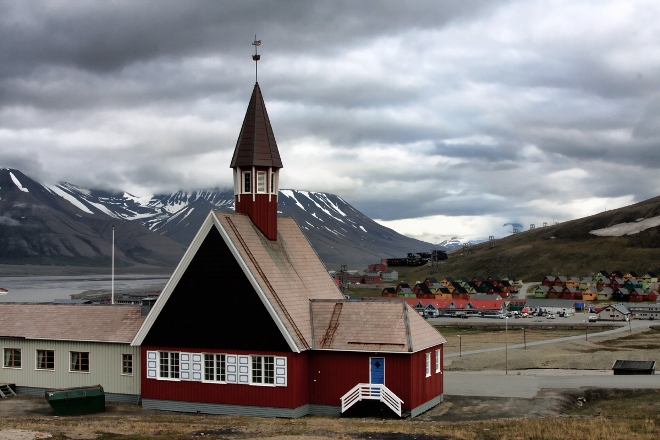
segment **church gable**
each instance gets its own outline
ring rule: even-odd
[[[157,315],[143,341],[142,345],[217,349],[287,351],[291,350],[281,332],[216,227],[211,227],[169,296]]]

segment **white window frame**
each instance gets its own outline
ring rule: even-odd
[[[426,353],[425,356],[426,360],[425,365],[426,363],[426,377],[430,377],[431,375],[431,353]]]
[[[122,353],[121,362],[121,375],[124,376],[132,376],[134,375],[133,370],[134,365],[133,358],[133,354],[131,353]],[[130,374],[125,371],[126,360],[125,356],[128,356],[130,360]]]
[[[262,194],[266,194],[267,192],[267,178],[266,180],[267,173],[264,171],[257,171],[256,174],[256,193]]]
[[[4,347],[2,355],[3,357],[3,368],[16,369],[22,369],[23,359],[22,353],[22,349],[18,348]],[[19,361],[20,365],[18,366],[12,365],[8,365],[8,361],[9,359],[7,355],[8,352],[12,353],[19,352]],[[16,363],[16,356],[10,356],[14,364]]]
[[[438,373],[441,371],[441,364],[440,351],[439,349],[435,351],[436,363],[436,368],[435,372]]]
[[[250,355],[250,371],[249,380],[250,385],[267,386],[276,386],[275,362],[276,356],[254,355]],[[255,364],[259,362],[261,372],[255,381]],[[266,369],[267,365],[266,360],[270,360],[269,364],[271,368],[269,377],[268,378]],[[266,382],[266,380],[270,380],[270,382]]]
[[[276,171],[271,170],[270,173],[270,193],[274,195],[278,195],[279,176],[278,172],[275,170]]]
[[[244,193],[248,194],[253,192],[252,190],[253,185],[252,178],[252,171],[243,171],[242,173],[241,186],[241,192]],[[245,185],[247,181],[248,185]]]
[[[203,373],[202,382],[209,383],[218,383],[227,384],[227,355],[224,353],[203,353]],[[212,367],[212,377],[210,380],[207,373],[208,369],[207,362],[210,360],[206,357],[211,357]],[[221,368],[221,373],[218,373],[218,368]],[[220,366],[217,364],[220,363]]]
[[[181,352],[165,351],[158,351],[158,367],[157,374],[159,380],[165,380],[180,381],[181,372],[180,367],[181,359]],[[167,368],[166,375],[163,375],[163,354],[165,354],[167,359]],[[173,372],[174,362],[176,360],[176,370]]]
[[[268,355],[240,355],[228,353],[196,353],[161,351],[146,351],[146,367],[147,379],[158,380],[183,381],[194,381],[206,383],[252,385],[259,386],[284,387],[288,386],[288,357]],[[206,358],[208,354],[214,356],[214,363],[218,356],[224,356],[225,362],[225,380],[206,380]],[[262,368],[264,359],[272,359],[272,383],[263,383],[264,373],[261,373],[262,382],[252,382],[252,361],[254,357],[260,358]],[[168,365],[168,376],[171,369],[168,362],[172,357],[172,352],[179,355],[179,378],[161,376],[161,353],[167,353]]]
[[[89,374],[91,369],[91,359],[90,352],[74,351],[69,351],[69,372],[74,373],[82,373]],[[78,360],[76,361],[76,365],[80,365],[82,369],[82,355],[87,355],[87,370],[79,369],[74,369],[73,358],[74,354],[78,354]]]
[[[35,370],[42,371],[56,371],[55,352],[55,350],[43,349],[35,349]],[[52,360],[53,368],[39,368],[38,359],[39,361],[39,352],[42,351],[45,353],[52,352]]]

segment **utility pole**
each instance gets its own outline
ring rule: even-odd
[[[505,374],[508,375],[508,317],[505,316]]]
[[[114,259],[115,237],[115,229],[113,224],[112,229],[112,255],[111,257],[112,261],[111,288],[111,304],[115,305],[114,304]]]

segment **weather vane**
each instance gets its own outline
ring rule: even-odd
[[[261,44],[261,40],[257,40],[255,34],[255,39],[252,45],[255,46],[255,53],[252,57],[255,62],[255,82],[259,83],[258,82],[258,62],[260,59],[260,55],[258,55],[257,50],[258,46],[262,45]]]

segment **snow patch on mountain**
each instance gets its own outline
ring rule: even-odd
[[[57,186],[49,186],[51,187],[46,186],[45,188],[68,201],[79,209],[89,214],[93,214],[93,212],[87,208],[84,204],[72,195]]]
[[[660,226],[660,216],[644,219],[639,219],[635,222],[626,223],[622,223],[605,228],[590,231],[590,234],[601,236],[619,236],[636,234],[650,228]]]
[[[344,221],[341,219],[336,217],[327,209],[322,206],[315,200],[311,197],[309,192],[307,191],[299,191],[299,193],[306,197],[317,207],[327,215],[335,220],[336,220],[343,223]],[[316,196],[319,193],[315,193]]]
[[[304,207],[297,199],[293,193],[293,191],[291,190],[280,190],[280,192],[281,194],[294,200],[297,206],[298,206],[304,211],[306,211]]]
[[[20,190],[24,192],[29,192],[29,190],[27,188],[23,187],[19,180],[16,178],[14,174],[10,171],[9,173],[11,178],[14,183],[18,188]]]
[[[153,195],[145,196],[135,196],[129,193],[125,192],[122,194],[125,199],[130,200],[137,204],[141,206],[148,206],[149,202],[153,199]]]

